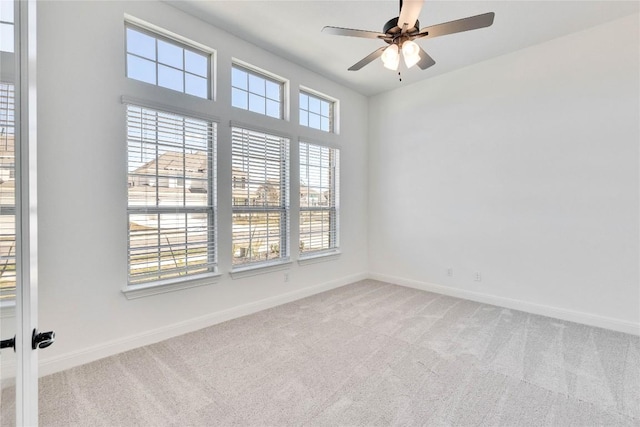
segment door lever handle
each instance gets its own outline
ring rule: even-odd
[[[35,328],[32,335],[32,349],[40,348],[41,349],[45,348],[49,346],[55,342],[55,331],[42,332],[38,332]]]
[[[0,349],[9,348],[13,348],[15,352],[15,335],[14,337],[9,339],[3,340],[0,341]]]

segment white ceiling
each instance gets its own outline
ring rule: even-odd
[[[416,67],[402,72],[402,83],[395,72],[383,68],[381,61],[377,60],[357,72],[347,71],[349,67],[385,43],[378,40],[336,36],[320,33],[325,25],[377,31],[381,31],[385,22],[398,15],[398,0],[363,1],[359,0],[337,1],[297,0],[281,1],[260,1],[178,0],[169,3],[251,43],[336,81],[361,93],[370,96],[447,72],[616,19],[640,11],[640,2],[636,1],[438,1],[426,0],[419,18],[421,27],[428,26],[487,12],[495,12],[494,25],[486,28],[417,42],[436,60],[435,66],[423,71]]]

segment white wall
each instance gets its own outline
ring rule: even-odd
[[[365,97],[227,34],[162,2],[152,1],[139,2],[53,1],[38,3],[39,212],[39,324],[42,329],[56,329],[57,343],[40,354],[44,374],[278,303],[364,278],[367,270],[366,211],[367,162],[366,149],[368,103]],[[218,219],[220,282],[210,285],[128,301],[121,292],[127,281],[127,205],[125,109],[119,98],[123,95],[149,99],[171,92],[124,78],[124,16],[125,12],[217,50],[218,89],[216,102],[175,96],[175,106],[192,109],[203,108],[220,119],[218,130]],[[297,253],[292,253],[289,282],[284,282],[283,271],[234,280],[227,275],[231,265],[231,221],[230,119],[290,134],[294,155],[299,136],[341,148],[341,257],[324,263],[300,266],[295,261]],[[230,71],[232,56],[290,79],[293,96],[289,123],[230,108]],[[341,135],[330,135],[297,126],[297,86],[307,86],[341,100]],[[292,194],[292,242],[297,238],[296,197]],[[292,169],[292,182],[299,175]]]
[[[640,320],[639,269],[639,17],[634,15],[371,98],[369,107],[370,151],[369,224],[370,270],[374,277],[507,306],[637,333]],[[481,272],[482,282],[473,281],[474,272]],[[453,267],[453,277],[446,276],[448,267]]]

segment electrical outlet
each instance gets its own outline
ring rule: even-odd
[[[452,266],[451,268],[450,266],[447,270],[447,276],[452,277],[453,277],[454,274]]]
[[[289,282],[290,277],[288,272],[285,272],[284,275],[284,282]]]
[[[480,282],[482,279],[481,273],[480,272],[476,272],[474,276],[474,280],[478,282]]]

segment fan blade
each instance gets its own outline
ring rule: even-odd
[[[387,48],[387,46],[383,46],[370,54],[352,66],[347,70],[351,71],[355,71],[359,70],[373,61],[381,56],[382,56],[383,51]]]
[[[495,14],[492,12],[439,24],[423,28],[418,35],[418,37],[432,38],[450,34],[472,30],[487,27],[492,25]]]
[[[356,37],[365,38],[378,39],[382,39],[389,38],[385,34],[371,31],[352,29],[337,27],[329,26],[325,26],[322,30],[322,32],[335,35]]]
[[[434,65],[435,65],[435,60],[429,55],[421,48],[420,47],[419,55],[420,57],[420,61],[416,64],[423,70],[424,70]]]
[[[402,4],[399,17],[397,26],[401,28],[403,33],[414,28],[422,8],[424,0],[404,0]],[[404,27],[405,23],[408,26]]]

